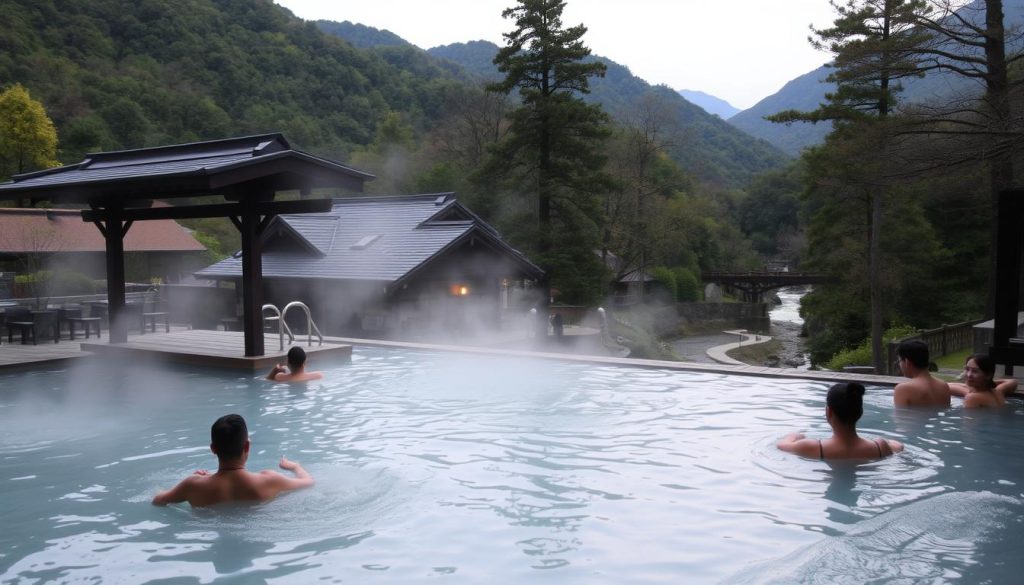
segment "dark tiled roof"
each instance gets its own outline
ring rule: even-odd
[[[516,263],[522,273],[532,278],[539,277],[543,272],[517,251],[502,241],[495,230],[458,203],[450,194],[398,197],[371,197],[336,199],[329,214],[282,215],[274,222],[284,222],[305,240],[302,246],[286,249],[275,246],[273,234],[265,243],[263,258],[263,277],[382,281],[389,284],[403,280],[447,249],[468,237],[480,237]],[[196,273],[199,278],[236,278],[241,276],[241,260],[233,256]],[[302,247],[320,250],[323,256],[301,251]],[[272,226],[267,233],[276,234]]]
[[[62,209],[0,209],[0,253],[79,252],[105,252],[105,239],[95,225],[82,221],[81,211]],[[172,220],[134,221],[125,238],[124,246],[125,252],[192,251],[206,250],[187,230]]]
[[[7,197],[53,196],[64,201],[90,201],[108,196],[120,188],[134,197],[157,198],[217,191],[231,185],[264,176],[288,176],[282,189],[306,187],[309,179],[316,177],[315,186],[329,186],[328,182],[359,184],[374,177],[370,174],[290,148],[286,139],[280,134],[262,135],[134,150],[88,154],[81,163],[13,176],[12,181],[0,184],[0,194]],[[251,169],[234,177],[230,172]],[[138,190],[132,191],[132,185],[138,185]]]

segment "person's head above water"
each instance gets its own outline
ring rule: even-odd
[[[908,340],[900,343],[897,347],[896,352],[899,359],[906,360],[917,369],[922,370],[927,370],[929,362],[929,352],[928,347],[923,341],[917,340]]]
[[[306,359],[306,353],[300,346],[294,346],[289,351],[287,355],[287,362],[290,369],[295,370],[304,366]]]
[[[971,387],[980,390],[989,390],[995,387],[994,379],[996,364],[992,358],[985,354],[978,353],[969,356],[965,362],[964,375],[965,373],[965,382]]]
[[[828,409],[833,417],[841,424],[854,427],[863,414],[863,397],[866,391],[862,384],[855,382],[834,384],[828,391],[826,402]]]
[[[247,453],[249,441],[246,423],[243,417],[237,414],[229,414],[216,419],[211,428],[211,448],[221,462],[240,459]]]
[[[305,367],[307,355],[303,348],[298,346],[294,346],[287,352],[287,368],[282,364],[276,364],[267,375],[266,379],[274,381],[285,382],[301,382],[313,380],[318,380],[323,378],[322,372],[306,372]]]

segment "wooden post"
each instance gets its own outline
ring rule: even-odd
[[[1012,375],[1014,362],[1012,352],[1008,352],[1010,338],[1017,336],[1017,316],[1020,297],[1020,265],[1024,232],[1016,225],[1022,217],[1024,192],[1017,190],[1007,190],[999,194],[999,213],[996,226],[997,236],[996,262],[997,270],[995,288],[993,347],[1007,352],[1005,359],[996,359],[997,363],[1004,363],[1007,377]]]
[[[241,233],[242,253],[242,305],[243,311],[242,320],[244,335],[244,355],[247,357],[264,356],[264,336],[262,320],[262,267],[261,246],[259,234],[260,216],[249,206],[245,206],[237,225]]]
[[[129,225],[124,224],[122,215],[123,207],[120,203],[105,207],[105,218],[102,223],[96,222],[105,239],[106,255],[106,270],[108,313],[108,334],[110,343],[127,343],[127,332],[128,324],[125,318],[125,283],[123,239]]]

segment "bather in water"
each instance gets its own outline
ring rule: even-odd
[[[856,424],[863,414],[863,396],[865,392],[864,386],[855,382],[835,384],[829,389],[826,404],[826,418],[833,430],[833,436],[825,440],[805,438],[802,433],[791,433],[778,442],[779,449],[809,458],[826,459],[880,459],[904,450],[901,442],[879,438],[870,440],[859,437],[856,430]]]
[[[949,383],[951,395],[964,397],[964,408],[991,407],[1001,407],[1006,405],[1005,396],[1016,391],[1018,385],[1016,380],[1010,379],[994,380],[995,368],[995,362],[986,354],[972,354],[966,361],[964,369],[964,383]]]

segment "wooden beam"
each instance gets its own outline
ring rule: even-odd
[[[124,220],[133,221],[177,219],[185,219],[241,216],[244,211],[261,215],[297,214],[308,213],[329,212],[333,203],[330,199],[315,199],[311,200],[279,201],[267,201],[252,203],[236,203],[138,209],[125,209],[121,216]],[[87,222],[100,221],[105,217],[105,211],[102,209],[82,210],[82,219]]]

